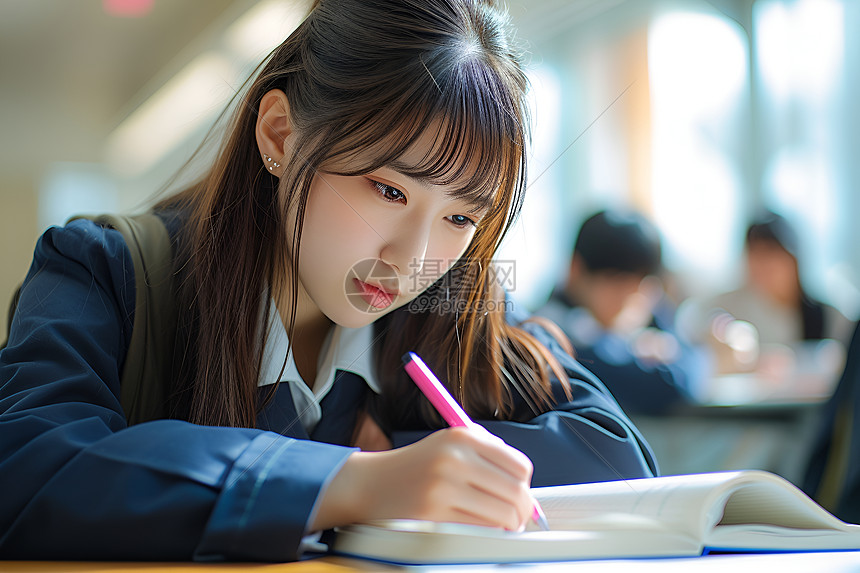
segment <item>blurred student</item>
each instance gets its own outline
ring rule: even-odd
[[[685,313],[684,322],[691,325],[691,337],[711,342],[716,351],[720,371],[727,372],[778,370],[783,378],[788,368],[795,368],[793,354],[802,351],[805,342],[834,339],[846,346],[853,330],[853,322],[835,308],[811,297],[802,286],[799,265],[799,236],[787,219],[777,213],[766,211],[752,221],[747,230],[745,240],[746,279],[743,285],[737,289],[694,304],[694,310]],[[842,366],[841,348],[834,363],[824,369],[837,372]]]
[[[678,338],[674,326],[674,305],[667,299],[658,275],[662,269],[661,240],[657,230],[643,215],[630,211],[605,210],[594,214],[584,222],[578,234],[565,283],[551,295],[549,302],[536,313],[556,321],[572,341],[577,358],[601,379],[628,413],[655,414],[664,413],[689,400],[708,369],[705,354]]]

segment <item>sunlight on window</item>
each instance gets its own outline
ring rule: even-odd
[[[764,176],[764,185],[767,203],[784,211],[791,211],[803,216],[819,236],[827,234],[827,226],[832,220],[836,206],[833,200],[832,191],[834,187],[832,168],[824,154],[815,149],[790,146],[785,146],[773,155]]]
[[[839,228],[840,208],[851,192],[841,179],[842,135],[846,117],[839,111],[842,98],[848,96],[842,83],[846,70],[844,4],[837,0],[762,0],[754,5],[753,28],[756,38],[756,65],[759,83],[759,128],[769,136],[763,142],[759,157],[763,167],[761,185],[763,198],[767,205],[797,219],[804,231],[803,240],[807,255],[801,268],[804,281],[815,292],[832,299],[849,298],[833,290],[833,286],[847,283],[825,279],[838,275],[841,261],[842,240]]]
[[[740,201],[741,185],[738,168],[743,150],[741,145],[748,84],[747,39],[735,24],[722,18],[700,13],[668,13],[654,20],[649,35],[648,49],[653,119],[653,172],[652,179],[654,215],[666,238],[666,262],[669,267],[689,269],[703,281],[711,282],[713,278],[726,276],[738,232],[736,219]]]
[[[843,9],[842,4],[834,0],[800,0],[793,2],[765,0],[755,3],[754,11],[756,22],[758,68],[761,74],[764,86],[777,101],[800,95],[810,100],[819,100],[828,96],[842,68],[842,56],[844,52]]]
[[[747,68],[746,41],[739,29],[724,19],[707,14],[687,13],[672,13],[657,19],[651,28],[648,46],[652,85],[661,91],[656,95],[679,114],[693,116],[725,110],[732,106],[746,84]]]

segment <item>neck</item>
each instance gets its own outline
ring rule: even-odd
[[[799,285],[796,288],[793,284],[791,287],[784,286],[781,288],[773,288],[769,289],[763,288],[758,289],[765,297],[769,298],[779,306],[787,308],[795,308],[799,306],[801,298],[801,291]]]
[[[313,388],[316,376],[317,365],[321,349],[332,323],[316,306],[303,288],[299,284],[299,292],[296,303],[296,313],[293,333],[289,331],[289,323],[292,310],[291,301],[288,294],[283,294],[275,299],[275,303],[289,338],[294,359],[297,368],[304,381],[309,387]]]
[[[572,306],[577,306],[586,309],[591,315],[600,325],[604,330],[609,330],[613,327],[616,316],[614,315],[608,316],[604,313],[600,311],[600,306],[595,304],[592,293],[594,288],[581,288],[581,283],[590,279],[589,275],[580,275],[579,280],[572,280],[567,283],[565,290],[565,294],[567,298],[567,303]]]
[[[799,293],[793,294],[791,295],[784,293],[778,294],[774,297],[777,303],[781,306],[786,308],[790,308],[794,309],[799,307],[801,298]]]

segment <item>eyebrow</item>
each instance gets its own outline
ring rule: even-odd
[[[396,172],[400,175],[415,182],[426,185],[433,184],[428,176],[417,176],[409,173],[410,168],[405,164],[396,160],[384,166]]]

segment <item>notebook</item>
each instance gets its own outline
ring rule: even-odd
[[[461,524],[408,520],[390,520],[339,527],[330,549],[334,553],[406,565],[537,562],[613,558],[695,556],[713,552],[771,552],[860,550],[860,526],[844,523],[822,508],[792,484],[773,473],[755,470],[746,470],[535,488],[531,491],[546,513],[551,531],[541,531],[531,526],[521,533]]]

